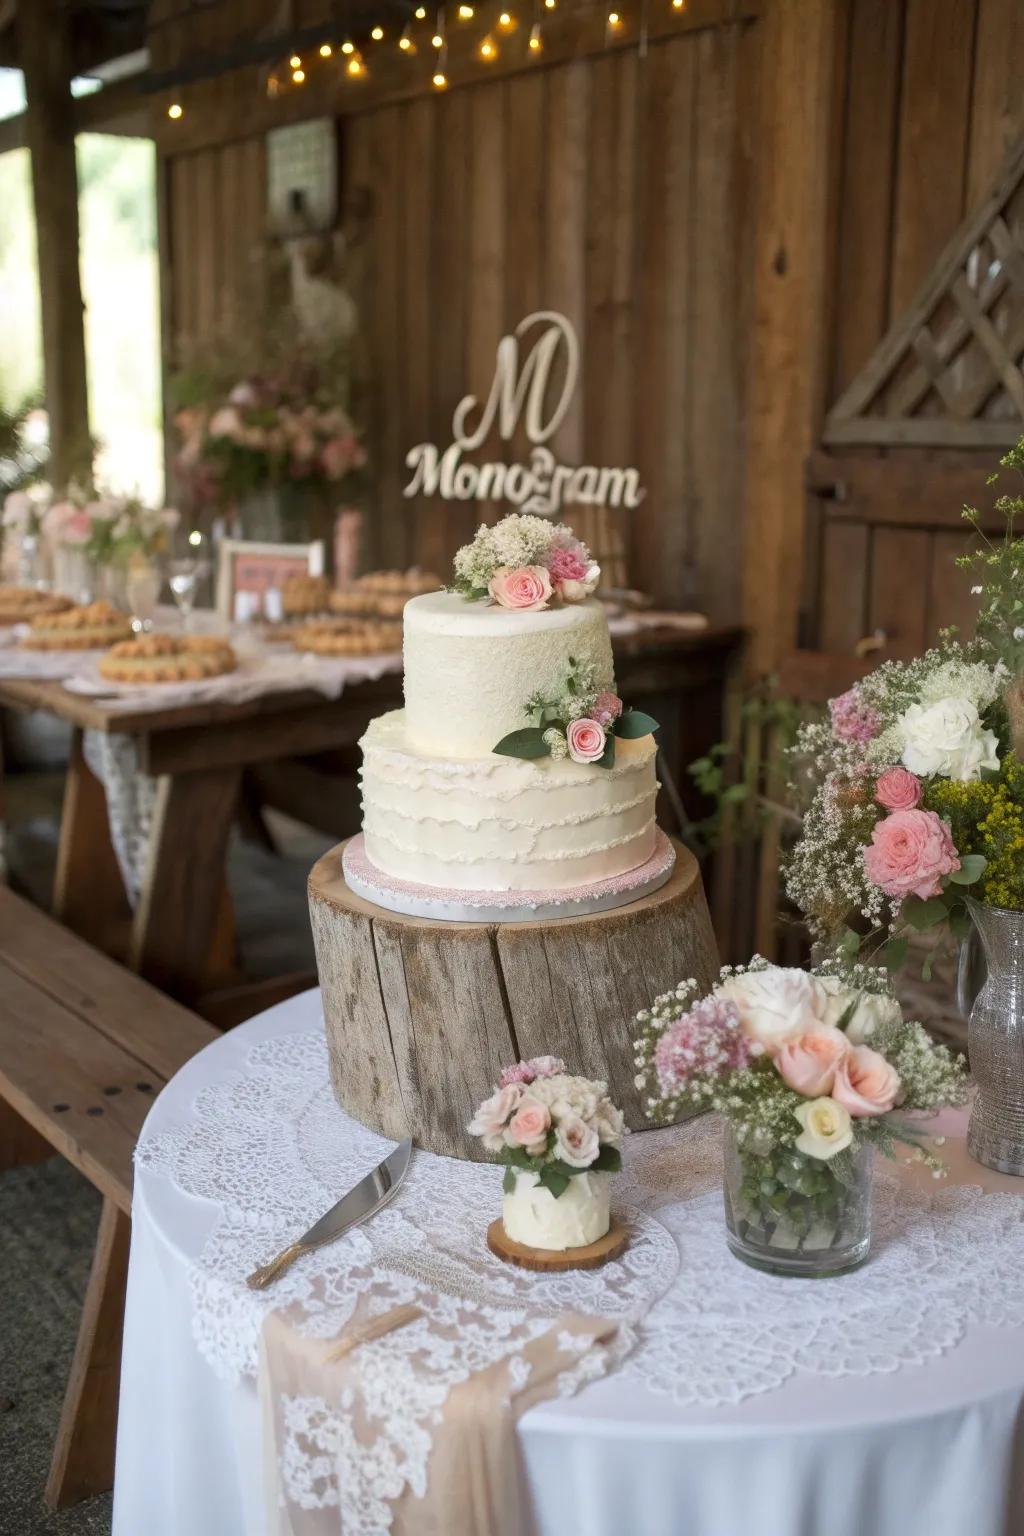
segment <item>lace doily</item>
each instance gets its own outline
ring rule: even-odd
[[[190,1274],[195,1339],[206,1360],[226,1380],[256,1373],[261,1325],[268,1310],[287,1306],[307,1334],[329,1337],[349,1318],[361,1293],[379,1310],[432,1296],[423,1328],[432,1339],[442,1386],[519,1348],[536,1320],[568,1311],[614,1317],[622,1323],[617,1347],[590,1370],[616,1368],[680,1404],[722,1405],[778,1388],[797,1372],[834,1377],[889,1372],[932,1359],[958,1344],[968,1324],[1024,1325],[1024,1199],[969,1187],[909,1183],[881,1165],[875,1179],[874,1238],[871,1263],[850,1276],[806,1282],[763,1275],[734,1260],[726,1247],[722,1212],[720,1127],[712,1120],[633,1136],[626,1142],[625,1169],[614,1185],[615,1203],[634,1231],[623,1257],[599,1270],[534,1275],[504,1265],[488,1252],[483,1237],[500,1201],[500,1169],[416,1152],[406,1182],[389,1208],[339,1242],[302,1259],[267,1294],[248,1291],[243,1277],[292,1239],[383,1157],[392,1145],[339,1111],[329,1086],[324,1036],[319,1032],[271,1038],[252,1049],[245,1071],[201,1090],[189,1126],[141,1139],[136,1156],[141,1168],[168,1176],[183,1192],[215,1203],[217,1222]],[[292,1434],[286,1458],[291,1487],[318,1505],[338,1502],[334,1467],[345,1426],[324,1403],[288,1404]],[[438,1406],[412,1396],[390,1453],[391,1478],[422,1475],[430,1425]],[[368,1347],[397,1370],[404,1351],[427,1347],[418,1325]],[[466,1308],[481,1326],[451,1329],[458,1308]]]

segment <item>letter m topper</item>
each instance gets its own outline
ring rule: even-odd
[[[504,336],[497,346],[495,371],[489,395],[475,430],[468,427],[468,419],[479,403],[474,395],[464,397],[453,413],[453,438],[465,451],[480,447],[497,419],[499,436],[509,442],[522,415],[526,437],[534,444],[543,444],[558,428],[564,418],[577,385],[579,361],[578,339],[570,322],[564,315],[551,311],[537,311],[519,322],[513,335]],[[566,363],[563,386],[555,408],[545,420],[545,405],[552,369],[559,352],[564,346]],[[536,323],[547,326],[534,342],[519,369],[519,341]]]

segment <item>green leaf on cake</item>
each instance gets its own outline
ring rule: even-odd
[[[641,710],[633,709],[628,709],[619,718],[615,725],[614,730],[615,735],[623,739],[637,739],[652,733],[659,728],[659,723],[652,717]]]
[[[613,1173],[621,1172],[622,1160],[620,1149],[607,1144],[601,1146],[597,1157],[591,1165],[589,1171]]]
[[[594,766],[610,769],[614,765],[615,755],[615,737],[609,732],[606,737],[604,750],[600,758],[596,759]]]
[[[517,1174],[515,1168],[509,1166],[506,1167],[502,1182],[502,1186],[504,1194],[511,1194],[515,1191],[517,1180]]]
[[[550,755],[550,748],[544,740],[544,731],[538,727],[527,727],[512,732],[501,739],[492,749],[495,754],[525,759],[533,759]]]
[[[546,1164],[540,1171],[539,1177],[541,1185],[549,1190],[556,1199],[563,1194],[568,1187],[573,1172],[557,1161]]]

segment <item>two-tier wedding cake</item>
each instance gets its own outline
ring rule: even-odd
[[[671,871],[671,847],[656,831],[655,721],[624,706],[617,695],[605,609],[592,595],[599,574],[586,549],[567,528],[518,514],[479,530],[473,542],[458,553],[454,589],[414,597],[404,606],[404,707],[373,720],[362,740],[363,838],[350,848],[345,873],[358,891],[395,909],[432,915],[509,914],[514,911],[599,909],[633,899]]]

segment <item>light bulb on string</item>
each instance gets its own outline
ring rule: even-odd
[[[444,44],[443,36],[439,33],[435,33],[431,40],[432,46],[438,49],[442,48]]]
[[[439,69],[433,74],[432,83],[435,89],[440,90],[444,90],[447,86],[448,82],[445,73]]]
[[[615,10],[610,10],[607,16],[607,24],[610,29],[615,30],[621,25],[621,15]]]
[[[379,24],[372,27],[370,35],[373,40],[378,42],[383,40],[384,36],[384,29]]]
[[[426,7],[422,5],[416,7],[414,14],[416,20],[424,20],[427,14]]]
[[[686,6],[686,0],[671,0],[672,8],[678,11],[685,10]]]
[[[416,52],[415,46],[409,34],[408,25],[403,31],[398,40],[398,47],[403,53],[412,54]]]
[[[498,50],[492,38],[488,35],[483,40],[480,45],[479,50],[480,57],[486,62],[494,62],[498,56]]]
[[[511,13],[506,10],[499,14],[498,23],[499,27],[506,31],[514,30],[515,24],[515,20]]]
[[[541,34],[540,24],[534,23],[529,36],[528,45],[530,51],[536,53],[542,51],[543,46]]]
[[[356,51],[349,59],[346,66],[346,71],[349,76],[353,78],[357,78],[361,77],[366,73],[365,66],[360,55]]]
[[[554,10],[556,8],[557,0],[544,0],[544,4],[546,9],[550,10]]]
[[[459,5],[457,13],[460,20],[467,21],[473,18],[475,13],[472,5],[464,3]]]
[[[321,57],[326,58],[331,57],[333,50],[331,44],[325,42],[320,45],[319,52]]]
[[[292,73],[292,79],[295,84],[300,85],[304,83],[306,77],[304,70],[300,68],[295,68]]]
[[[347,39],[341,44],[341,52],[345,55],[352,55],[355,51],[355,45],[351,40]]]
[[[294,70],[301,67],[301,59],[299,55],[293,54],[289,59],[289,65]]]
[[[168,118],[175,121],[180,120],[183,115],[183,108],[179,102],[172,102],[167,109],[167,114]]]

